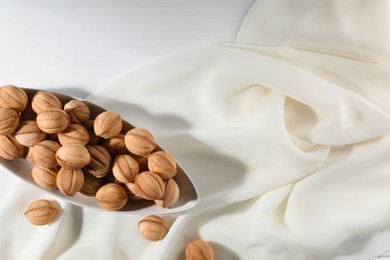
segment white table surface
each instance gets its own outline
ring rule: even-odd
[[[22,86],[42,88],[75,88],[76,94],[85,95],[111,78],[122,72],[176,50],[209,42],[229,42],[233,41],[241,23],[254,0],[167,0],[163,1],[155,0],[86,0],[82,1],[72,0],[60,0],[56,1],[44,0],[0,0],[1,33],[0,50],[0,84],[10,83]]]
[[[98,87],[121,73],[178,50],[211,42],[233,42],[243,19],[254,0],[159,0],[85,0],[81,1],[73,0],[11,0],[0,0],[0,35],[0,85],[12,84],[18,86],[52,90],[84,98]],[[16,179],[5,173],[0,175],[0,202]]]

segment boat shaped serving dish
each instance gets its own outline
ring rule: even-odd
[[[177,163],[177,174],[173,177],[180,189],[180,197],[176,204],[169,208],[162,208],[156,205],[154,201],[140,200],[133,200],[129,199],[126,205],[120,211],[108,211],[100,208],[95,199],[95,197],[91,197],[84,195],[79,192],[72,196],[67,196],[61,193],[58,189],[54,190],[46,190],[37,185],[32,177],[31,172],[33,165],[24,158],[22,158],[15,160],[6,160],[0,157],[0,162],[9,172],[39,189],[52,195],[64,201],[80,206],[106,212],[111,212],[121,214],[148,215],[154,214],[156,215],[173,214],[188,210],[196,206],[199,201],[199,196],[194,184],[188,175],[181,166]],[[89,106],[91,114],[89,118],[93,119],[99,114],[107,110],[91,102],[80,100]],[[58,93],[50,92],[59,98],[63,106],[68,102],[77,98]],[[122,119],[123,123],[122,133],[125,133],[129,130],[136,127]],[[23,89],[30,100],[38,90],[36,89]],[[157,144],[156,150],[165,150]]]

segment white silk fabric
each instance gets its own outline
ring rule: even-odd
[[[61,202],[64,211],[57,222],[47,227],[33,227],[22,218],[0,215],[2,230],[0,245],[2,259],[182,259],[185,246],[190,240],[201,239],[211,242],[218,259],[335,259],[339,256],[353,253],[363,244],[353,245],[354,238],[364,236],[368,240],[374,231],[387,229],[390,224],[390,151],[389,86],[390,81],[389,54],[389,5],[387,1],[307,1],[269,0],[256,2],[243,23],[235,43],[213,44],[184,50],[123,74],[104,85],[87,99],[119,114],[136,126],[150,129],[158,143],[173,155],[193,179],[200,193],[201,201],[194,209],[174,216],[164,216],[171,226],[168,236],[161,242],[148,242],[141,238],[137,229],[138,216],[127,216],[89,210]],[[15,216],[31,198],[47,195],[25,184],[18,184],[17,190],[12,194],[2,210],[8,210]]]

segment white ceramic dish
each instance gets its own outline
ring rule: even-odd
[[[159,215],[176,213],[188,210],[196,206],[199,201],[199,196],[195,186],[190,178],[178,163],[178,173],[174,178],[178,184],[180,189],[180,196],[178,202],[173,207],[166,209],[161,208],[152,201],[148,201],[144,200],[140,201],[134,200],[129,200],[125,207],[118,211],[109,211],[101,209],[96,202],[94,197],[89,197],[79,193],[73,196],[67,196],[63,194],[58,190],[46,190],[38,186],[33,179],[31,174],[32,164],[23,158],[11,161],[0,158],[0,163],[13,174],[34,186],[60,199],[76,205],[102,211],[123,214],[145,215],[154,214]],[[91,119],[106,109],[86,101],[84,101],[89,107],[91,111]],[[74,98],[66,95],[50,92],[57,96],[61,101],[63,105]],[[123,119],[123,133],[134,127]],[[29,89],[24,89],[30,99],[39,90]],[[158,144],[157,146],[157,150],[163,150]]]

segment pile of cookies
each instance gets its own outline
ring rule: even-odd
[[[87,196],[95,196],[98,204],[102,209],[113,211],[120,210],[131,200],[144,200],[153,201],[162,208],[168,208],[174,206],[179,199],[180,189],[174,178],[177,172],[177,165],[175,160],[169,153],[158,149],[153,136],[148,130],[141,128],[125,129],[120,115],[110,111],[104,111],[92,117],[88,103],[75,99],[65,102],[55,94],[47,91],[37,91],[29,98],[24,89],[10,85],[0,87],[0,156],[7,160],[15,160],[23,157],[35,165],[32,168],[32,176],[38,186],[48,190],[58,189],[62,193],[68,196],[72,196],[79,192]]]

